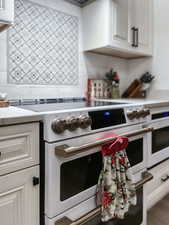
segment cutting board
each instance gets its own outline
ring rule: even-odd
[[[0,108],[3,107],[8,107],[9,106],[9,102],[7,101],[0,101]]]

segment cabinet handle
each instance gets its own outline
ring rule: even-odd
[[[139,47],[139,28],[136,28],[135,33],[136,31],[136,43],[135,47]]]
[[[162,177],[161,180],[163,182],[167,182],[165,181],[169,180],[169,175],[166,175]]]
[[[32,178],[33,182],[33,186],[39,185],[40,181],[39,177],[34,177]]]
[[[130,28],[132,29],[132,47],[136,47],[136,37],[135,32],[136,34],[136,28],[134,27]]]

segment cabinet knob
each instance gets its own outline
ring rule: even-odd
[[[39,177],[33,177],[33,186],[39,185],[40,181]]]

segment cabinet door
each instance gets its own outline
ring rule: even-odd
[[[4,225],[39,225],[39,185],[33,186],[33,177],[38,177],[39,175],[39,167],[34,167],[1,177],[0,178],[0,223]]]
[[[14,0],[0,0],[0,22],[3,23],[12,23],[14,19]]]
[[[138,38],[138,49],[143,52],[152,54],[152,36],[153,28],[152,30],[153,12],[153,5],[152,0],[133,0],[133,3],[135,7],[135,18],[135,22],[133,21],[135,23],[135,27],[138,28],[138,35],[136,32],[136,37],[137,35],[139,36],[135,38]]]
[[[124,47],[128,48],[130,44],[130,32],[129,34],[130,26],[130,0],[111,0],[112,2],[112,6],[113,12],[112,10],[113,32],[113,39],[114,43],[117,42],[120,47]]]

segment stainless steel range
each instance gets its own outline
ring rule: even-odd
[[[110,224],[117,225],[137,225],[146,224],[146,210],[144,198],[145,196],[144,183],[153,177],[146,172],[147,134],[153,129],[149,128],[144,128],[144,124],[149,116],[150,112],[141,105],[126,104],[119,102],[92,101],[90,102],[83,101],[79,102],[75,102],[51,104],[39,104],[31,106],[25,108],[44,113],[44,119],[43,123],[44,129],[45,155],[45,174],[41,174],[41,177],[45,177],[45,205],[44,209],[45,221],[45,225],[60,225],[87,224],[94,225],[101,224],[99,217],[100,209],[96,207],[95,198],[96,187],[100,171],[102,167],[102,157],[100,151],[102,145],[112,140],[112,133],[128,136],[130,142],[126,151],[131,164],[137,189],[137,193],[138,199],[137,206],[131,209],[123,222],[118,220]]]

